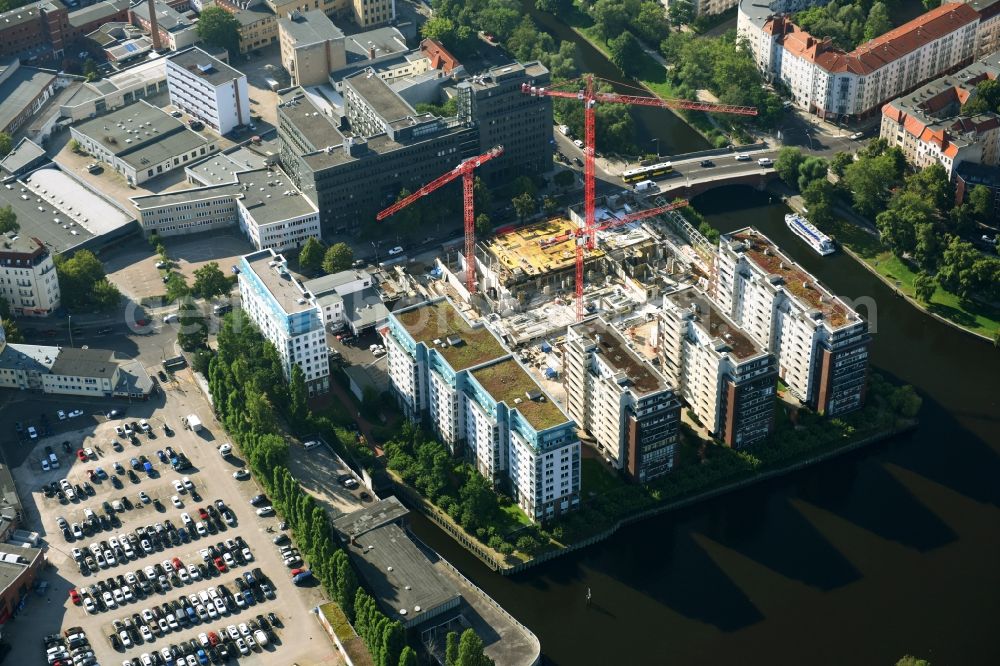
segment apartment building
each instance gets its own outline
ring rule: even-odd
[[[167,57],[167,79],[171,102],[176,106],[224,135],[238,127],[251,122],[247,79],[245,75],[197,47],[193,47]]]
[[[292,85],[307,86],[327,84],[332,71],[344,68],[347,63],[344,34],[323,12],[315,10],[302,13],[295,12],[286,18],[278,19],[278,29],[282,64],[290,76]]]
[[[302,284],[303,294],[321,308],[324,324],[331,330],[337,330],[343,327],[350,317],[345,301],[349,301],[353,295],[359,292],[368,292],[375,293],[375,281],[368,271],[351,269],[308,280]]]
[[[513,64],[476,77],[476,82],[464,81],[458,85],[459,113],[454,118],[437,118],[428,114],[419,114],[380,78],[362,73],[343,79],[345,112],[350,128],[345,127],[332,109],[327,109],[298,88],[283,95],[278,106],[278,128],[282,165],[302,191],[306,192],[318,206],[324,228],[333,231],[354,230],[394,200],[403,188],[415,189],[460,163],[496,145],[504,145],[504,155],[483,166],[481,176],[487,184],[496,185],[527,172],[544,172],[551,168],[552,100],[520,93],[520,83],[548,83],[549,73],[540,63]]]
[[[975,54],[975,58],[981,58],[1000,50],[1000,3],[996,0],[961,0],[979,14],[979,23],[977,31]]]
[[[80,122],[70,128],[72,137],[77,140],[85,151],[123,175],[129,184],[136,185],[184,166],[217,151],[217,143],[193,131],[161,109],[143,99],[103,115]]]
[[[934,80],[908,94],[895,99],[883,106],[880,135],[891,146],[898,146],[910,164],[920,168],[939,162],[952,178],[960,164],[969,163],[997,166],[1000,161],[1000,116],[992,112],[973,115],[962,115],[961,107],[977,96],[977,85],[986,80],[996,81],[1000,75],[1000,54],[995,53],[954,73]]]
[[[293,364],[302,370],[310,397],[329,391],[329,360],[321,309],[304,297],[297,283],[288,270],[286,259],[270,248],[243,256],[238,265],[240,271],[238,281],[243,310],[278,351],[286,380],[290,380]]]
[[[564,348],[564,381],[569,415],[594,438],[598,452],[635,482],[644,483],[669,472],[676,463],[678,454],[680,403],[671,384],[631,347],[617,329],[600,317],[593,317],[569,327]]]
[[[215,5],[234,15],[238,25],[239,41],[239,49],[241,54],[245,54],[255,49],[264,48],[277,40],[278,36],[277,16],[268,6],[252,3],[227,0],[218,0]]]
[[[282,251],[299,247],[310,237],[322,238],[318,210],[309,199],[301,194],[290,180],[281,171],[257,170],[236,174],[241,191],[236,194],[237,210],[240,229],[257,249],[271,248]]]
[[[0,297],[7,301],[11,312],[14,316],[31,317],[42,317],[50,315],[60,306],[60,288],[51,253],[41,240],[35,237],[19,236],[14,231],[0,237]]]
[[[822,414],[838,415],[861,407],[864,403],[870,340],[867,324],[856,311],[817,282],[815,278],[782,253],[772,241],[755,229],[749,227],[722,236],[719,247],[717,300],[722,311],[760,346],[775,356],[780,377],[792,395]]]
[[[360,28],[367,28],[382,24],[387,24],[395,18],[395,0],[266,0],[267,5],[281,18],[289,16],[294,12],[307,12],[311,10],[319,10],[331,17],[340,18],[347,18]]]
[[[741,0],[737,27],[738,35],[745,39],[759,67],[768,79],[783,82],[791,92],[796,105],[821,117],[839,120],[870,115],[878,111],[885,102],[929,80],[969,63],[975,55],[979,14],[967,5],[955,2],[944,4],[848,52],[834,46],[830,38],[808,34],[783,13],[814,4],[793,0],[776,0],[770,3]]]
[[[455,454],[465,452],[480,472],[496,486],[504,488],[531,519],[539,522],[579,507],[580,484],[580,446],[575,423],[561,411],[491,332],[480,324],[472,325],[448,301],[442,299],[391,312],[383,335],[387,349],[390,382],[397,399],[409,418],[427,421],[437,435]]]
[[[775,358],[747,335],[708,298],[706,294],[695,288],[684,288],[665,296],[663,306],[658,316],[655,337],[663,374],[700,421],[716,438],[732,448],[742,448],[766,437],[773,431],[777,375]]]

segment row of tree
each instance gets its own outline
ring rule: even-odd
[[[830,37],[835,45],[847,51],[852,51],[858,44],[875,38],[889,31],[893,26],[890,16],[890,12],[885,2],[877,0],[846,0],[842,2],[833,0],[827,4],[807,8],[795,15],[794,20],[801,28],[820,39]]]
[[[68,257],[62,254],[55,256],[54,261],[58,277],[63,307],[72,312],[91,311],[95,310],[108,311],[117,308],[121,301],[121,294],[115,285],[107,280],[104,266],[90,250],[80,250]]]
[[[321,271],[327,274],[339,272],[350,268],[354,260],[354,253],[350,246],[342,242],[335,243],[327,247],[318,239],[310,236],[299,251],[299,266],[302,271],[309,273],[317,273]]]

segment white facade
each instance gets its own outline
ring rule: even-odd
[[[310,395],[325,393],[329,388],[329,368],[328,349],[320,309],[304,297],[287,270],[287,263],[283,256],[268,249],[242,257],[239,264],[240,272],[238,279],[243,310],[278,351],[286,379],[290,379],[293,365],[299,366],[303,373]]]
[[[34,238],[22,237],[0,237],[0,296],[7,301],[14,316],[34,317],[51,315],[60,305],[60,288],[52,257],[49,252],[41,242]]]
[[[231,227],[237,219],[237,204],[235,196],[235,188],[231,186],[211,186],[161,195],[131,198],[139,213],[139,222],[145,234],[153,233],[166,237],[222,229]]]
[[[371,274],[366,271],[352,269],[310,280],[303,283],[303,289],[309,298],[321,308],[324,324],[331,330],[337,330],[346,323],[346,315],[344,297],[373,287],[374,280]]]
[[[273,248],[278,251],[283,251],[299,247],[310,237],[321,238],[321,228],[318,210],[308,214],[266,223],[260,223],[255,219],[252,211],[247,209],[241,201],[237,201],[238,216],[240,227],[243,232],[257,249]]]
[[[169,57],[167,61],[167,78],[171,102],[192,116],[200,120],[222,134],[227,134],[237,127],[251,123],[247,77],[198,48],[194,47]]]

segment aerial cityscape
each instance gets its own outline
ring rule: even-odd
[[[0,663],[55,666],[289,666],[779,665],[990,666],[1000,663],[1000,391],[1000,0],[0,0],[0,621]]]

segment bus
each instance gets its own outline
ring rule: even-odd
[[[672,172],[673,168],[671,162],[665,162],[627,170],[623,172],[622,177],[623,181],[627,183],[632,183],[656,178],[660,178]]]

